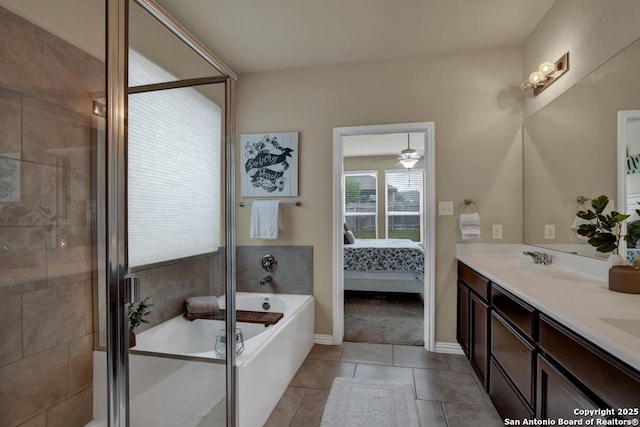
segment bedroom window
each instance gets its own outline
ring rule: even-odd
[[[130,268],[213,252],[219,247],[221,181],[220,177],[221,135],[221,108],[200,90],[192,88],[177,88],[129,95],[128,138],[128,248]],[[130,50],[129,82],[132,87],[154,81],[174,81],[175,77],[136,51]]]
[[[408,239],[418,242],[422,242],[422,219],[423,211],[422,207],[423,179],[423,171],[419,169],[403,170],[385,170],[386,203],[386,238],[391,239]]]
[[[344,173],[344,181],[345,197],[344,202],[345,210],[344,214],[346,222],[352,230],[356,238],[366,238],[373,239],[377,238],[377,171],[358,171]]]

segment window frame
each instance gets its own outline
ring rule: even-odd
[[[343,222],[346,222],[347,216],[370,216],[373,214],[369,212],[353,212],[347,215],[346,186],[346,178],[349,176],[371,175],[375,180],[375,196],[376,198],[374,218],[375,230],[375,235],[374,239],[378,239],[379,233],[379,229],[378,225],[379,219],[379,187],[379,170],[351,170],[349,171],[343,171],[342,181],[343,179],[343,193],[342,197],[344,206],[343,211]]]
[[[389,185],[388,174],[393,173],[408,173],[418,172],[421,180],[419,203],[419,226],[420,240],[415,243],[423,244],[425,231],[424,228],[424,193],[425,189],[424,168],[414,168],[410,169],[384,169],[384,206],[385,228],[385,238],[389,240],[389,216],[416,216],[416,212],[394,212],[390,215],[389,208],[388,185]]]

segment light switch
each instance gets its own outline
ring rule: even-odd
[[[546,224],[544,230],[544,239],[551,240],[555,239],[556,230],[556,226],[553,224]]]
[[[500,224],[496,224],[492,225],[492,239],[502,239],[502,225]]]
[[[439,203],[439,215],[442,216],[451,216],[454,214],[453,201],[442,201],[440,202]]]

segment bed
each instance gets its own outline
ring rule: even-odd
[[[421,246],[409,239],[356,239],[353,244],[344,244],[344,290],[357,291],[423,293],[424,287],[424,251]]]

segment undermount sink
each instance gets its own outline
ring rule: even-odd
[[[610,325],[637,338],[640,338],[640,319],[626,319],[604,318],[599,319]]]
[[[581,281],[585,280],[585,276],[581,273],[566,269],[552,264],[546,265],[540,264],[536,264],[529,258],[518,257],[509,262],[505,262],[505,267],[510,267],[526,274],[533,274],[538,275],[541,277],[547,277],[565,280],[574,280]]]

